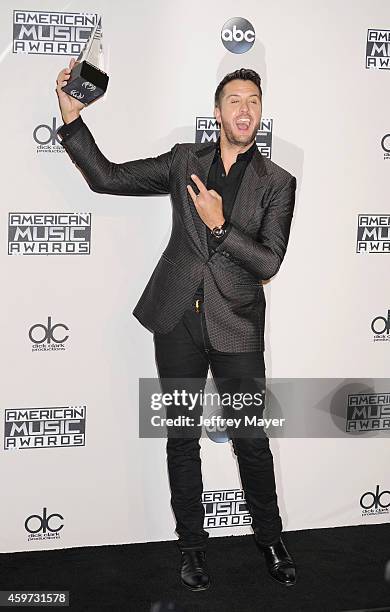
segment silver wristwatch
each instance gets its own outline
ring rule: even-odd
[[[211,235],[215,237],[216,239],[220,239],[225,235],[226,231],[227,220],[222,225],[218,226],[215,226],[211,231]]]

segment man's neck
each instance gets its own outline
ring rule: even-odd
[[[237,155],[246,152],[252,146],[255,141],[255,138],[248,144],[244,146],[236,145],[229,142],[224,135],[220,135],[220,145],[221,157],[227,174],[231,167],[237,160]]]

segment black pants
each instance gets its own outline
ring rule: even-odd
[[[165,334],[155,333],[154,338],[156,362],[163,392],[171,391],[168,383],[163,379],[181,378],[202,380],[204,385],[206,381],[209,365],[219,393],[223,392],[220,381],[224,381],[231,392],[234,387],[240,388],[240,377],[250,381],[250,377],[265,380],[264,352],[251,352],[233,353],[221,352],[212,348],[206,326],[202,304],[199,312],[194,308],[187,310],[182,318],[172,331]],[[203,488],[199,442],[200,430],[196,431],[193,437],[170,437],[168,427],[167,452],[168,469],[171,492],[171,502],[176,520],[176,531],[179,537],[178,543],[180,550],[191,549],[205,550],[209,534],[203,529],[204,509],[201,499]],[[282,529],[282,523],[279,513],[275,483],[273,460],[267,437],[263,431],[261,436],[243,437],[232,437],[233,448],[238,460],[241,480],[256,539],[263,545],[272,544],[279,539]],[[167,416],[175,416],[175,412],[167,407]]]

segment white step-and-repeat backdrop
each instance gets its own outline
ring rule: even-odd
[[[216,140],[217,126],[213,119],[213,94],[224,74],[241,67],[254,68],[263,82],[263,121],[256,141],[262,154],[289,170],[298,180],[297,199],[287,255],[277,276],[264,285],[267,303],[266,362],[268,378],[321,379],[319,395],[303,402],[288,394],[274,405],[301,420],[301,436],[272,438],[279,502],[285,530],[377,523],[389,520],[390,495],[389,456],[390,397],[389,364],[390,342],[390,216],[389,193],[390,147],[390,7],[387,0],[314,1],[300,0],[199,2],[191,8],[180,0],[68,2],[3,0],[0,10],[1,108],[1,255],[2,319],[1,451],[1,548],[2,552],[175,539],[163,440],[138,438],[138,379],[156,376],[152,335],[130,314],[170,236],[170,197],[118,197],[93,193],[60,144],[56,131],[62,123],[55,91],[56,73],[80,52],[99,15],[102,19],[109,86],[106,96],[82,113],[104,155],[117,162],[153,156],[169,150],[175,143]],[[210,435],[202,440],[206,526],[212,536],[251,533],[232,445]]]

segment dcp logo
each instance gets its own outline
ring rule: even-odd
[[[57,134],[58,129],[56,125],[56,119],[57,118],[53,117],[52,126],[41,124],[36,127],[33,132],[33,137],[36,143],[42,145],[46,145],[50,143],[53,145],[57,144],[61,144]]]
[[[382,139],[381,142],[381,146],[383,150],[387,153],[390,153],[390,134],[386,134]]]
[[[383,508],[390,508],[390,491],[383,491],[379,494],[379,485],[377,485],[375,493],[368,491],[363,494],[360,499],[360,504],[363,509],[368,510],[373,508],[378,509],[378,507]],[[386,499],[386,495],[388,496]]]
[[[48,516],[47,515],[47,508],[43,507],[43,516],[37,515],[31,515],[26,519],[25,524],[25,529],[31,534],[36,534],[41,532],[45,534],[47,532],[58,532],[64,527],[63,523],[59,523],[53,520],[55,516],[59,519],[64,520],[64,517],[62,515],[54,513]]]
[[[238,54],[244,53],[251,49],[255,40],[255,32],[251,23],[244,18],[234,17],[227,21],[222,28],[221,35],[221,39],[223,44],[228,51]]]
[[[376,334],[389,334],[390,332],[390,310],[388,310],[387,313],[387,319],[383,316],[376,316],[371,323],[371,330]]]
[[[58,337],[57,332],[55,336],[55,330],[61,327],[67,331],[70,329],[64,324],[58,324],[52,325],[52,320],[51,316],[48,316],[48,322],[47,326],[43,324],[36,324],[31,327],[29,331],[29,337],[31,341],[35,344],[41,344],[45,342],[49,344],[53,342],[58,344],[63,343],[69,338],[69,335],[65,335],[62,337]]]

